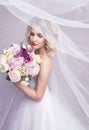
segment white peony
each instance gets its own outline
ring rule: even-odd
[[[1,65],[6,64],[7,60],[5,55],[1,54],[3,55],[0,55],[0,63]]]
[[[23,85],[28,86],[29,84],[29,83],[25,81],[23,81],[19,82]]]
[[[20,51],[20,47],[19,44],[12,44],[13,48],[13,52],[14,54]]]
[[[14,42],[10,47],[6,48],[3,50],[4,54],[9,53],[13,53],[19,51],[20,51],[20,46],[18,44],[14,44]]]
[[[9,53],[7,52],[12,53],[13,53],[13,47],[9,47],[11,48],[5,48],[3,51],[4,54]]]
[[[29,81],[29,77],[25,77],[25,81]]]

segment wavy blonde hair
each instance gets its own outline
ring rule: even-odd
[[[30,28],[35,28],[38,32],[42,34],[44,38],[47,42],[45,47],[47,51],[49,56],[54,56],[54,54],[56,50],[56,45],[55,44],[56,40],[55,35],[57,38],[57,29],[54,24],[46,20],[35,17],[31,20],[31,24],[32,25],[28,26],[26,37],[28,43],[30,44]]]

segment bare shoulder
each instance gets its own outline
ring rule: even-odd
[[[40,69],[39,76],[38,76],[41,80],[46,79],[44,80],[48,80],[50,74],[52,70],[53,64],[53,59],[47,56],[43,56],[45,57],[42,57],[42,61],[40,65]]]
[[[42,64],[51,64],[49,65],[53,64],[53,58],[48,56],[43,56],[42,59]]]
[[[53,58],[52,57],[44,56],[43,58],[42,56],[41,68],[48,70],[51,70],[53,65]]]
[[[43,96],[45,92],[46,86],[47,88],[48,81],[50,74],[50,73],[52,69],[53,62],[52,58],[48,57],[49,56],[44,56],[43,58],[42,56],[42,61],[40,65],[40,70],[37,81],[36,88],[36,92],[39,98],[42,99]]]

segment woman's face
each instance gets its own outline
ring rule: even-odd
[[[33,28],[30,28],[30,43],[32,47],[32,48],[36,49],[40,49],[40,48],[44,47],[44,46],[46,43],[46,41],[43,37],[41,33],[37,32],[38,31]]]

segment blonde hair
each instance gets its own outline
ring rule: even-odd
[[[28,26],[26,37],[28,43],[30,44],[30,29],[31,27],[36,29],[38,31],[43,35],[44,39],[46,39],[47,43],[46,43],[45,47],[49,56],[54,56],[54,54],[56,50],[56,45],[55,44],[56,40],[55,36],[57,36],[57,31],[54,29],[56,29],[53,23],[50,22],[46,20],[37,18],[38,17],[34,17],[31,21],[31,24],[32,25]]]

